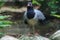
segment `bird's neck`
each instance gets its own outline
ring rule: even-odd
[[[27,9],[27,18],[30,19],[34,18],[35,15],[34,10],[32,6],[28,6]]]
[[[34,18],[35,15],[34,10],[30,10],[28,11],[27,12],[27,18],[30,19]]]
[[[27,7],[27,11],[33,10],[33,7]]]

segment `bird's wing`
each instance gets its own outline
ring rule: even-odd
[[[40,11],[38,11],[37,14],[38,19],[42,20],[46,19],[45,18],[44,14]]]
[[[27,11],[25,11],[24,16],[24,20],[28,18],[26,17]]]

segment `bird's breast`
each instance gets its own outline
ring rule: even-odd
[[[33,19],[35,15],[35,13],[33,12],[28,12],[27,15],[28,20],[29,19]]]

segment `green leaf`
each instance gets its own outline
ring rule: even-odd
[[[10,26],[12,25],[0,25],[0,28],[5,28]]]
[[[11,26],[12,22],[10,21],[0,21],[0,28],[3,28]]]
[[[32,0],[32,4],[35,4],[40,5],[40,3],[35,0]]]
[[[60,15],[51,15],[58,18],[60,18]]]
[[[58,12],[54,11],[51,11],[51,14],[49,15],[54,15]]]
[[[12,22],[10,21],[0,21],[0,25],[2,25],[5,24],[3,25],[8,24],[12,24]]]
[[[10,17],[9,15],[7,16],[2,16],[1,14],[0,19],[4,19]]]

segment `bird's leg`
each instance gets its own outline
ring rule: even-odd
[[[35,26],[33,24],[33,35],[35,31]]]

